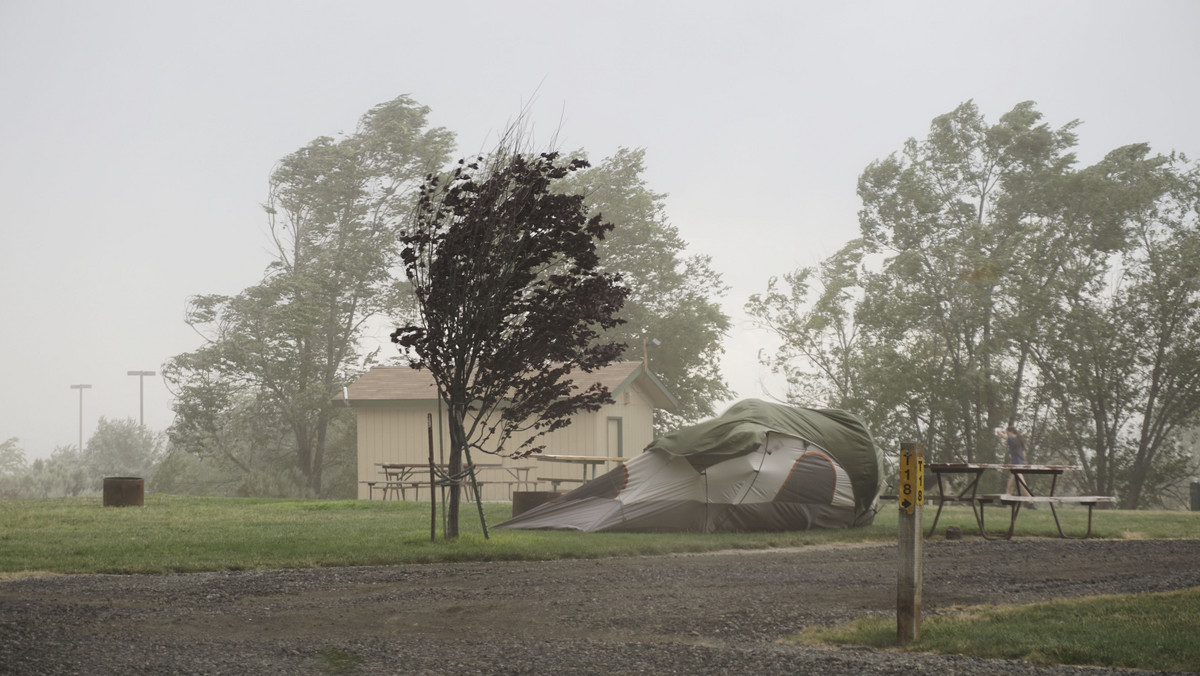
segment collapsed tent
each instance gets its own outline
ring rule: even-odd
[[[717,418],[673,432],[654,441],[645,451],[613,470],[556,499],[514,517],[497,528],[640,532],[701,532],[772,531],[851,527],[870,524],[882,486],[882,457],[865,425],[858,417],[840,410],[800,408],[754,400],[741,401]]]

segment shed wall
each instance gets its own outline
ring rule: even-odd
[[[369,499],[369,487],[363,482],[381,479],[380,463],[426,463],[428,459],[428,415],[432,414],[434,422],[434,456],[440,463],[449,452],[449,434],[444,419],[438,429],[438,411],[434,401],[389,402],[385,405],[356,405],[359,499]],[[653,441],[653,409],[650,399],[636,382],[617,393],[615,402],[596,411],[577,414],[572,424],[545,437],[546,453],[563,455],[610,456],[609,433],[609,418],[621,419],[620,447],[625,458],[637,455]],[[474,458],[476,464],[499,464],[505,467],[531,467],[528,478],[582,478],[580,465],[537,461],[535,457],[517,460],[490,454]],[[511,490],[550,490],[550,483],[544,481],[535,486],[483,485],[484,500],[511,500]],[[509,479],[506,473],[486,469],[485,479]],[[614,462],[598,469],[598,474],[614,467]],[[420,500],[428,500],[428,492],[422,491]],[[577,486],[576,482],[562,486],[566,488]]]

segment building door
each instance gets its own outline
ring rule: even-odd
[[[609,417],[607,420],[607,455],[610,457],[624,457],[623,452],[623,420],[619,417]]]

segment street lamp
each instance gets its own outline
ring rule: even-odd
[[[140,391],[139,402],[139,425],[144,427],[144,377],[148,376],[152,377],[156,375],[155,371],[135,371],[128,371],[127,375],[139,377],[139,387]]]
[[[89,384],[72,384],[69,388],[79,390],[79,451],[82,455],[83,449],[83,389],[89,389],[93,386]]]

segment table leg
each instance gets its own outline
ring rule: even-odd
[[[982,535],[983,529],[981,515],[976,505],[975,496],[977,492],[978,482],[983,470],[973,471],[965,472],[971,475],[969,483],[957,494],[951,498],[955,501],[969,501],[971,505]],[[930,537],[934,534],[942,510],[946,501],[951,500],[947,496],[947,492],[942,473],[935,470],[934,473],[936,477],[939,491],[938,496],[938,507],[932,524],[926,537]]]
[[[946,493],[941,472],[935,472],[936,479],[939,490],[938,497],[938,508],[929,531],[926,537],[931,537],[936,530],[936,526],[946,499],[945,496]]]
[[[979,522],[981,536],[988,540],[1010,540],[1014,531],[1015,522],[1021,503],[1015,502],[1012,506],[1010,524],[1010,528],[1006,534],[996,537],[989,536],[985,530],[984,508],[983,503],[979,504],[977,515]]]

